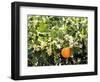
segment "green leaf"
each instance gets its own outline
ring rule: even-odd
[[[48,32],[49,28],[48,30],[48,25],[43,23],[41,23],[37,30],[40,32]]]

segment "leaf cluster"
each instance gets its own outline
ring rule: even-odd
[[[27,19],[28,25],[28,58],[28,66],[41,66],[58,65],[64,65],[81,64],[87,64],[87,56],[88,34],[88,18],[86,17],[82,17],[64,16],[41,16],[29,15]],[[71,47],[73,52],[72,53],[71,57],[70,57],[67,59],[63,59],[61,56],[61,49],[66,47]]]

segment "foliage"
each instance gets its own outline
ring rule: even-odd
[[[37,16],[29,15],[28,18],[28,66],[41,66],[58,65],[64,65],[81,64],[87,64],[87,51],[88,29],[88,18],[86,17],[81,17],[63,16]],[[66,47],[71,47],[73,52],[72,53],[71,57],[65,59],[61,57],[61,49]]]

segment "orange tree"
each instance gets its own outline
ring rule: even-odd
[[[62,16],[42,16],[30,15],[27,17],[28,27],[28,66],[41,66],[58,65],[64,65],[81,64],[87,64],[87,51],[88,29],[88,18],[86,17],[80,17]],[[71,48],[71,53],[70,57],[64,58],[61,53],[64,48]],[[69,51],[65,51],[66,53]]]

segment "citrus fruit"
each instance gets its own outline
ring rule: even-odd
[[[63,48],[61,51],[61,56],[64,58],[69,58],[71,56],[72,52],[72,48]]]

